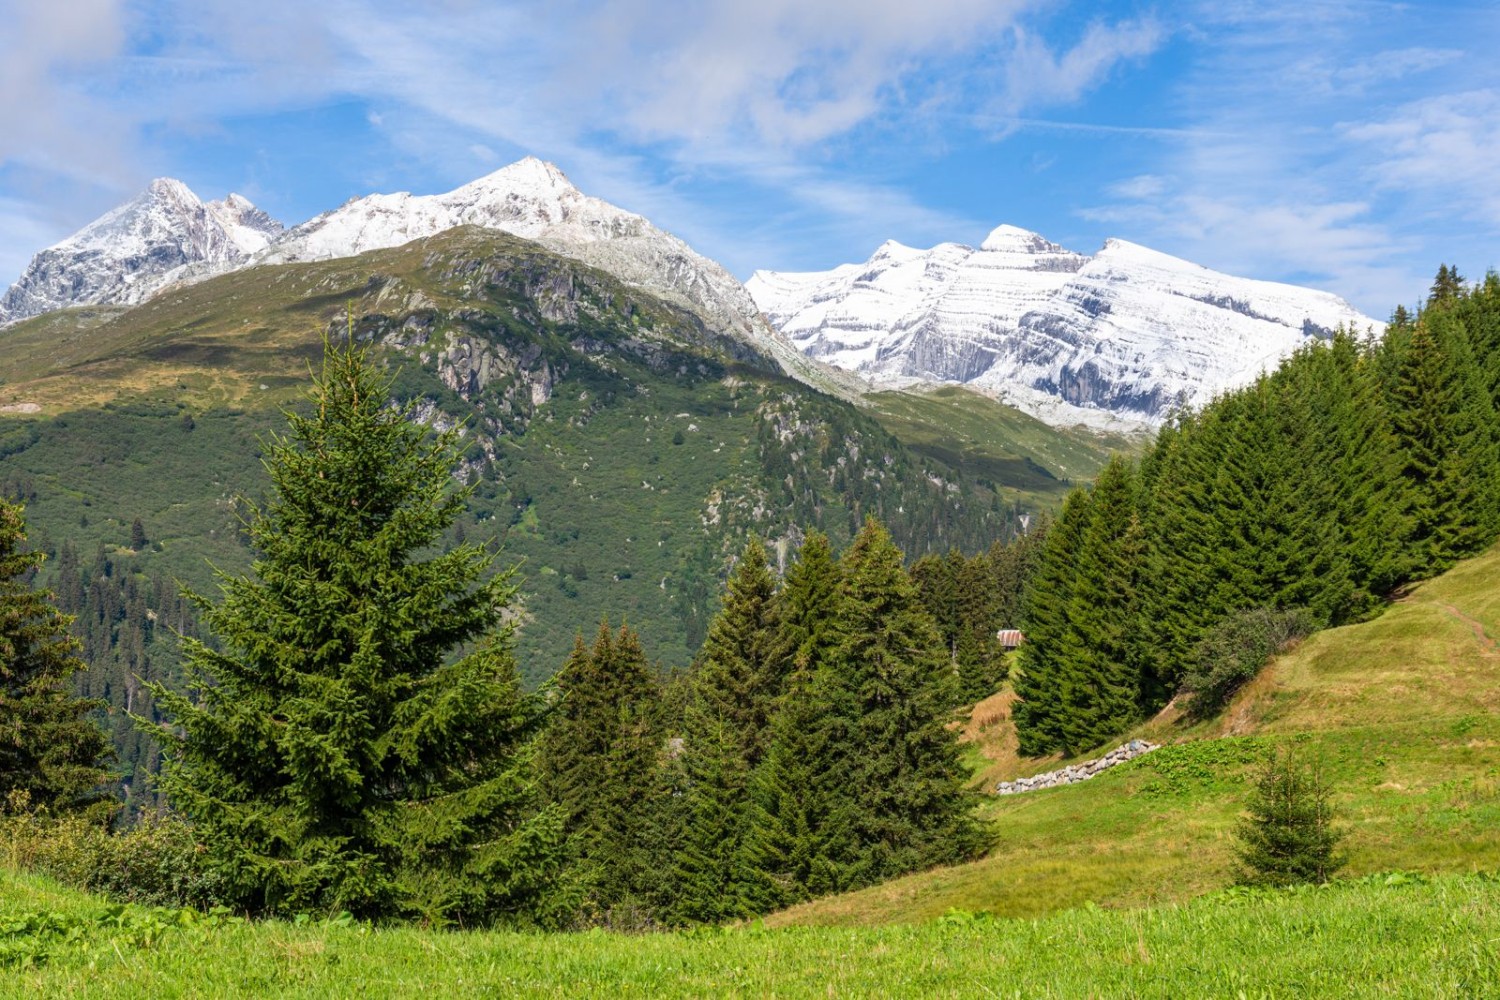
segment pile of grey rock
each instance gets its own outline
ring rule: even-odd
[[[1141,740],[1132,740],[1100,758],[1068,766],[1061,769],[1011,781],[998,783],[996,793],[1000,795],[1008,795],[1071,784],[1086,780],[1111,767],[1158,749],[1160,745]]]

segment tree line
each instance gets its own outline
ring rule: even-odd
[[[160,794],[190,829],[219,901],[251,913],[338,912],[448,924],[502,920],[546,926],[652,926],[720,922],[976,854],[986,845],[951,722],[963,690],[995,684],[998,660],[965,668],[979,614],[1016,601],[1025,538],[969,561],[955,552],[911,576],[887,530],[871,517],[839,558],[824,535],[810,532],[783,580],[771,573],[764,543],[753,538],[738,561],[695,664],[670,675],[647,663],[635,632],[603,623],[590,646],[581,637],[551,686],[523,690],[512,650],[515,586],[485,545],[440,543],[467,499],[453,481],[457,435],[432,436],[389,401],[389,384],[362,348],[329,346],[311,394],[314,406],[266,444],[272,499],[249,511],[248,532],[258,556],[249,575],[221,577],[217,598],[186,591],[175,605],[97,555],[89,569],[64,545],[57,580],[74,621],[30,585],[41,554],[26,551],[19,505],[6,505],[7,605],[25,629],[3,632],[8,691],[30,684],[41,704],[0,721],[37,760],[72,753],[49,771],[28,758],[0,763],[9,808],[65,811],[100,802],[109,748],[89,716],[117,700],[145,742],[161,748]],[[180,639],[181,667],[150,674],[154,632],[168,624]],[[952,569],[984,600],[942,604]],[[95,698],[68,697],[63,686],[70,677]]]
[[[1140,461],[1114,458],[1091,488],[1071,492],[1046,540],[1022,610],[1028,641],[1023,650],[1015,717],[1023,753],[1076,753],[1096,747],[1167,702],[1223,635],[1259,612],[1298,611],[1320,628],[1373,617],[1400,588],[1487,548],[1500,531],[1500,278],[1493,273],[1472,287],[1445,264],[1421,310],[1398,308],[1381,337],[1362,337],[1349,330],[1303,347],[1273,372],[1165,425]]]

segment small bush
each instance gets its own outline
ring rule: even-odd
[[[209,869],[187,823],[175,818],[148,818],[129,830],[116,833],[99,823],[79,816],[52,817],[32,812],[0,818],[0,848],[5,862],[13,869],[25,869],[46,874],[65,884],[122,902],[153,906],[207,908],[219,903],[220,881]]]
[[[1298,884],[1327,882],[1346,861],[1337,850],[1345,832],[1336,825],[1329,784],[1320,761],[1305,762],[1292,747],[1284,747],[1267,758],[1255,777],[1246,815],[1235,832],[1239,842],[1236,852],[1239,863],[1237,882],[1242,885],[1280,887]]]
[[[1255,676],[1271,657],[1317,629],[1320,623],[1308,609],[1282,609],[1257,608],[1239,612],[1212,629],[1196,648],[1193,662],[1182,682],[1182,688],[1190,697],[1187,710],[1194,717],[1205,718],[1222,709],[1236,691]]]

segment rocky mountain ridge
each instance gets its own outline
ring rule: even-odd
[[[284,231],[281,224],[240,195],[231,194],[221,201],[202,202],[182,181],[160,177],[137,197],[105,214],[77,233],[37,254],[19,279],[0,298],[0,325],[74,305],[136,305],[170,284],[199,275],[218,273],[245,265]]]
[[[880,382],[952,382],[979,388],[1054,424],[1157,424],[1176,407],[1191,406],[1250,380],[1310,338],[1328,336],[1341,325],[1362,331],[1381,325],[1330,293],[1278,283],[1234,277],[1123,240],[1111,239],[1093,257],[1075,253],[1021,228],[1000,225],[978,248],[947,242],[922,251],[888,240],[865,262],[812,273],[756,272],[745,285],[769,320],[808,355]]]

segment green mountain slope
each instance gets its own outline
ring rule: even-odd
[[[281,408],[296,405],[324,333],[341,334],[349,306],[358,336],[380,342],[400,399],[417,401],[421,417],[436,426],[465,425],[465,475],[478,486],[459,533],[497,539],[524,574],[523,665],[534,681],[559,666],[573,634],[607,615],[640,628],[650,656],[685,664],[698,646],[728,559],[751,530],[788,546],[808,527],[820,527],[841,543],[869,512],[882,518],[910,556],[955,546],[974,551],[1005,535],[1018,501],[992,469],[969,471],[965,458],[908,446],[867,411],[788,379],[761,349],[708,328],[695,316],[525,241],[488,231],[460,229],[402,247],[344,260],[251,269],[165,293],[134,310],[69,311],[18,324],[0,335],[0,488],[27,500],[34,540],[52,550],[68,540],[84,560],[101,548],[114,573],[170,576],[200,588],[212,585],[207,559],[232,572],[248,566],[235,497],[259,497],[265,488],[255,441],[282,426]],[[138,552],[127,548],[134,519],[140,519],[150,544]]]
[[[1268,747],[1290,740],[1322,756],[1329,768],[1348,831],[1349,875],[1399,869],[1426,872],[1493,870],[1500,862],[1500,585],[1500,547],[1419,586],[1377,619],[1316,634],[1276,660],[1215,721],[1189,726],[1170,708],[1131,735],[1172,744],[1077,785],[989,800],[983,811],[995,824],[1000,843],[988,857],[972,864],[923,873],[854,894],[819,900],[768,918],[771,924],[874,924],[928,919],[955,907],[1007,915],[1032,915],[1091,903],[1116,907],[1184,900],[1227,884],[1232,857],[1232,831],[1243,801],[1247,770]],[[1003,694],[980,707],[971,730],[973,759],[987,789],[998,780],[1057,768],[1056,759],[1019,760]]]
[[[1071,486],[1094,479],[1113,453],[1141,451],[1147,439],[1145,432],[1135,436],[1077,428],[1054,428],[1021,411],[960,385],[871,393],[865,398],[879,422],[915,451],[932,458],[959,467],[1023,507],[1056,507]]]

